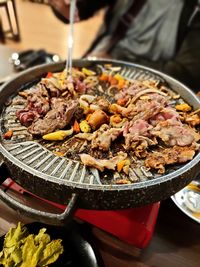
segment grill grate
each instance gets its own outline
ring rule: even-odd
[[[24,142],[18,145],[14,144],[7,144],[6,147],[7,151],[18,160],[28,166],[32,168],[50,176],[54,178],[67,180],[71,182],[75,182],[85,184],[101,184],[101,183],[98,171],[95,169],[90,170],[81,165],[80,162],[69,160],[66,158],[59,157],[55,155],[39,144],[34,142]],[[29,153],[26,152],[29,151]]]
[[[49,150],[56,144],[55,142],[49,143],[44,143],[39,140],[38,142],[34,141],[31,141],[32,137],[27,131],[26,127],[22,126],[16,117],[16,111],[24,108],[23,102],[23,98],[19,96],[15,96],[15,100],[13,105],[4,108],[3,115],[1,122],[1,127],[3,131],[9,130],[13,130],[13,136],[11,141],[5,141],[3,145],[9,152],[13,156],[22,163],[37,171],[50,176],[55,179],[66,180],[77,183],[93,185],[102,184],[102,181],[106,184],[110,182],[105,180],[101,180],[98,170],[91,168],[87,168],[77,161],[62,157],[59,157]],[[139,80],[146,79],[152,80],[160,82],[164,82],[163,78],[148,71],[135,67],[122,67],[119,73],[127,79],[135,79]],[[146,169],[141,161],[136,160],[138,167],[132,170],[131,171],[132,181],[144,181],[160,175],[155,175],[148,171]],[[70,149],[75,149],[75,147],[71,147]],[[80,146],[84,147],[85,143]]]

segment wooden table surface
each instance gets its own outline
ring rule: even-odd
[[[125,243],[106,233],[99,229],[92,227],[92,233],[88,237],[89,241],[95,249],[96,251],[100,252],[101,259],[103,260],[105,267],[184,267],[200,267],[200,225],[189,218],[180,211],[170,199],[162,202],[154,234],[152,239],[148,247],[142,250],[137,249],[132,246]],[[11,209],[2,202],[0,200],[0,235],[3,235],[12,226],[16,225],[18,221],[29,223],[33,221],[32,219],[23,216]],[[14,195],[25,203],[35,208],[56,212],[56,209],[49,208],[47,204],[41,205],[40,201],[31,199],[30,197],[25,199],[22,196]]]
[[[139,251],[131,246],[126,244],[95,228],[93,228],[93,241],[95,245],[100,252],[105,266],[108,267],[161,267],[200,267],[200,225],[189,218],[178,209],[170,199],[169,200],[162,202],[154,235],[149,245],[146,249]],[[6,206],[5,204],[0,201],[0,234],[6,233],[10,226],[14,225],[19,221],[30,222],[30,218],[23,217],[18,214]],[[8,58],[12,52],[12,50],[0,45],[0,77],[7,75],[13,70],[8,62]]]

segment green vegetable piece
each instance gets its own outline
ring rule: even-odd
[[[34,243],[34,235],[29,235],[26,240],[22,249],[22,256],[23,264],[22,262],[21,267],[35,267],[37,266],[32,263],[32,259],[34,254],[37,250],[37,248],[35,244]]]
[[[27,230],[26,226],[25,228],[21,223],[18,223],[17,228],[11,228],[7,234],[6,235],[4,241],[4,247],[9,248],[16,245],[16,244],[26,236],[28,235]]]
[[[43,254],[38,264],[39,267],[43,267],[47,266],[52,263],[56,261],[58,259],[59,255],[63,253],[64,250],[62,244],[61,245],[62,240],[58,239],[59,240],[54,240],[52,241],[48,244],[47,245],[43,252]]]
[[[43,242],[44,244],[48,244],[51,240],[49,235],[45,233],[47,231],[45,230],[47,229],[43,228],[39,231],[38,235],[35,236],[35,244],[40,244],[38,243]]]
[[[33,255],[31,261],[30,259],[31,265],[29,263],[29,266],[34,267],[38,266],[38,262],[40,259],[42,255],[43,251],[45,248],[45,244],[41,242],[37,248],[37,249]]]
[[[22,260],[22,253],[21,248],[17,248],[19,249],[15,249],[11,255],[11,257],[13,261],[15,264],[15,265],[19,264]]]

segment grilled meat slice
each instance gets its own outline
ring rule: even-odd
[[[38,113],[41,117],[45,115],[49,111],[50,107],[49,100],[48,98],[41,95],[37,95],[33,94],[35,95],[28,97],[28,102],[27,109],[29,110],[33,110]]]
[[[190,114],[185,113],[181,114],[181,119],[182,121],[187,123],[188,124],[192,127],[194,127],[200,125],[200,115],[196,114]]]
[[[79,101],[81,108],[83,108],[85,114],[90,113],[92,111],[100,110],[104,111],[108,111],[108,109],[110,105],[109,101],[107,100],[103,97],[99,96],[90,95],[84,94],[86,95],[82,95],[79,99]]]
[[[19,120],[21,124],[27,127],[31,125],[34,120],[39,117],[37,112],[31,110],[25,109],[21,109],[23,110],[18,110],[16,113],[16,115]]]
[[[115,94],[114,98],[116,99],[114,100],[125,99],[127,101],[131,99],[133,97],[139,92],[140,92],[141,89],[134,85],[131,86],[127,88],[125,88],[119,91],[119,93]],[[143,88],[144,90],[145,88],[145,87]]]
[[[95,132],[94,131],[94,136],[92,140],[92,147],[93,149],[97,148],[100,150],[104,151],[108,151],[111,145],[111,142],[117,139],[120,134],[122,133],[122,129],[118,128],[110,128],[108,125],[104,124]]]
[[[120,92],[115,95],[115,99],[117,100],[119,99],[123,99],[121,98],[128,100],[135,96],[137,93],[141,91],[146,89],[146,85],[145,85],[140,81],[134,80],[136,81],[132,81],[131,85],[128,87],[123,88]]]
[[[96,100],[96,104],[98,105],[100,109],[106,112],[108,111],[110,104],[108,100],[101,96],[97,96]]]
[[[131,150],[138,158],[142,158],[146,157],[147,153],[147,150],[149,146],[152,146],[157,144],[157,140],[154,138],[153,140],[147,137],[143,136],[134,136],[128,135],[126,140],[125,147],[126,150]]]
[[[151,130],[151,134],[156,137],[158,137],[168,146],[176,146],[174,145],[183,146],[188,146],[192,144],[193,142],[197,142],[200,138],[200,136],[195,130],[184,125],[180,122],[176,121],[175,124],[173,120],[165,120],[167,121],[160,122],[155,128]]]
[[[52,99],[52,108],[46,115],[43,119],[39,119],[34,122],[33,123],[28,129],[29,132],[34,135],[42,135],[53,132],[56,130],[62,129],[69,124],[77,107],[78,103],[77,101],[73,100],[67,102],[63,99],[55,98],[56,99]]]
[[[118,155],[110,159],[97,159],[87,154],[80,154],[81,161],[82,161],[84,165],[91,167],[93,167],[101,171],[105,171],[103,170],[106,169],[115,170],[116,167],[118,162],[119,162],[126,159],[127,158],[127,154],[123,152],[119,152]]]
[[[133,121],[127,122],[125,126],[123,131],[123,135],[125,138],[125,148],[128,150],[132,150],[137,157],[142,158],[140,157],[145,157],[147,152],[146,150],[148,146],[157,144],[156,139],[149,139],[152,137],[150,133],[150,130],[154,127],[146,122],[146,121],[140,119],[134,122]]]
[[[171,119],[170,120],[177,124],[178,123],[180,122],[180,117],[177,111],[172,107],[165,107],[167,108],[163,108],[160,112],[150,119],[150,121],[151,125],[156,126],[159,122],[163,121]]]
[[[158,102],[155,100],[150,100],[146,99],[148,100],[138,100],[136,104],[136,107],[137,113],[134,117],[133,120],[135,121],[139,119],[146,120],[146,121],[148,120],[160,112],[165,106],[163,103]]]
[[[147,168],[154,169],[158,170],[158,173],[162,173],[161,174],[165,173],[165,165],[169,165],[174,164],[188,162],[186,161],[192,160],[195,154],[195,150],[196,148],[192,146],[188,147],[188,146],[183,147],[177,146],[172,147],[174,148],[167,148],[159,151],[153,152],[148,154],[145,161],[145,165]]]
[[[45,88],[39,85],[37,86],[23,92],[25,94],[27,99],[27,103],[24,109],[20,110],[19,109],[16,113],[17,118],[20,120],[21,124],[27,127],[30,126],[33,121],[40,117],[42,117],[46,115],[50,108],[48,93]]]
[[[90,141],[94,138],[94,133],[79,133],[74,137],[85,140]]]
[[[166,102],[160,101],[160,98],[159,99],[160,102],[156,101],[157,97],[155,100],[150,98],[146,99],[137,101],[136,104],[130,104],[126,107],[123,107],[117,104],[112,104],[110,107],[110,112],[114,114],[120,114],[124,117],[135,121],[139,119],[146,120],[146,121],[150,119],[156,115],[165,107],[166,103]]]
[[[150,132],[149,132],[153,127],[153,126],[149,124],[145,121],[141,119],[137,119],[139,120],[127,122],[125,125],[123,132],[123,136],[125,137],[129,134],[135,135],[150,136]]]

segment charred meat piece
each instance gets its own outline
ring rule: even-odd
[[[52,99],[52,108],[46,115],[43,119],[39,119],[34,122],[33,123],[28,129],[29,132],[34,135],[41,135],[41,136],[55,131],[56,130],[62,129],[69,124],[77,107],[78,103],[77,101],[73,100],[67,102],[63,99],[55,98],[56,99]]]
[[[149,153],[145,161],[145,165],[147,168],[154,169],[158,170],[158,173],[162,173],[161,174],[165,173],[165,165],[169,165],[178,163],[182,163],[186,162],[190,160],[194,157],[195,153],[195,148],[191,146],[192,147],[184,146],[186,147],[175,146],[172,148],[167,148],[157,152]]]
[[[182,122],[185,122],[192,127],[194,127],[200,125],[200,114],[196,113],[189,114],[185,113],[181,113],[180,116]]]
[[[165,104],[158,102],[155,100],[138,100],[136,103],[136,114],[133,119],[135,121],[139,119],[146,120],[146,121],[148,120],[160,112],[165,106]]]
[[[45,88],[39,85],[37,85],[37,86],[30,89],[25,92],[27,97],[27,103],[24,109],[17,111],[16,114],[17,118],[20,120],[21,124],[28,127],[33,121],[40,117],[43,117],[49,111],[50,107],[49,102],[48,93]]]
[[[46,88],[46,89],[51,97],[59,97],[61,94],[62,93],[60,89],[59,91],[57,80],[56,82],[56,79],[50,79],[52,80],[44,78],[43,78],[40,83],[39,85],[42,87]]]
[[[139,119],[146,120],[147,120],[155,116],[156,115],[165,107],[166,103],[156,101],[156,100],[150,98],[148,99],[143,100],[139,100],[135,103],[137,104],[130,104],[126,107],[123,107],[117,104],[112,104],[110,107],[110,112],[114,114],[121,114],[122,116],[135,121]]]
[[[147,137],[143,136],[134,136],[128,135],[126,139],[125,139],[126,141],[125,146],[126,150],[132,151],[138,158],[142,158],[146,157],[147,153],[148,146],[149,147],[157,144],[157,140],[155,139],[153,140]]]
[[[131,119],[137,114],[137,110],[135,106],[135,105],[130,104],[128,107],[123,107],[117,104],[112,104],[109,109],[110,113],[114,114],[118,114],[123,115],[121,116],[127,118]]]
[[[134,96],[139,92],[146,89],[146,86],[140,81],[134,80],[136,81],[132,81],[132,84],[128,87],[126,87],[120,91],[120,92],[115,95],[115,99],[118,100],[118,99],[122,99],[122,98],[127,100],[132,98]]]
[[[92,111],[100,110],[104,111],[108,111],[108,109],[110,105],[109,101],[104,98],[99,96],[90,95],[84,94],[86,95],[82,95],[79,99],[80,106],[84,111],[85,114],[87,114],[91,112]]]
[[[186,116],[185,121],[187,123],[193,127],[199,125],[200,125],[200,117],[196,114],[192,115],[190,115]]]
[[[111,145],[111,142],[117,139],[120,134],[122,133],[122,129],[116,128],[110,128],[108,125],[104,124],[94,133],[94,135],[92,141],[92,147],[93,149],[97,148],[100,150],[104,151],[108,151]]]
[[[49,100],[48,98],[41,95],[34,94],[33,96],[28,97],[28,102],[27,109],[29,109],[29,110],[37,112],[40,116],[42,116],[46,115],[46,114],[49,110],[50,109]]]
[[[180,122],[175,121],[175,124],[173,120],[168,120],[161,122],[152,130],[151,129],[151,134],[156,137],[158,137],[168,146],[176,146],[174,145],[183,146],[188,146],[192,144],[193,142],[197,142],[200,138],[200,136],[195,130],[184,125]]]
[[[67,75],[66,71],[61,72],[57,73],[49,73],[50,75],[42,79],[40,83],[46,87],[51,97],[69,96],[75,96],[78,94],[76,93],[81,94],[85,93],[86,89],[86,85],[83,80],[84,76],[80,71],[73,69],[72,72],[72,77]]]
[[[98,96],[96,99],[96,104],[98,105],[99,109],[100,109],[106,112],[108,111],[110,104],[110,102],[108,100],[101,96]]]
[[[147,150],[148,146],[157,144],[156,138],[152,139],[151,137],[150,130],[154,127],[146,122],[146,121],[140,119],[134,122],[133,121],[127,122],[125,126],[123,131],[123,135],[125,138],[125,148],[128,150],[132,150],[137,157],[142,158],[140,157],[145,157],[147,153],[146,148]]]
[[[38,117],[38,113],[37,112],[26,109],[21,109],[23,110],[18,110],[16,113],[16,115],[19,120],[21,124],[27,127],[31,125],[34,120]]]
[[[177,111],[172,107],[166,107],[161,110],[161,112],[160,112],[150,119],[150,121],[151,125],[156,126],[159,122],[167,120],[169,120],[169,119],[174,121],[174,123],[177,122],[177,123],[180,122],[180,117]]]
[[[87,166],[96,168],[101,171],[105,171],[103,170],[106,169],[115,170],[116,167],[119,162],[125,160],[127,158],[127,154],[122,152],[119,152],[118,155],[110,159],[97,159],[87,154],[80,154],[81,162],[82,160],[83,164]]]

